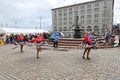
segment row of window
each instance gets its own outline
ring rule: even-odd
[[[63,30],[61,26],[59,29],[59,31],[67,31],[67,27],[64,27]],[[94,26],[94,31],[98,31],[99,33],[99,26]],[[92,27],[90,26],[88,26],[86,30],[88,31],[92,31]],[[102,31],[106,29],[106,26],[104,25],[103,24]],[[57,31],[57,28],[55,26],[54,31]],[[85,28],[86,27],[82,26],[82,29],[85,30]],[[71,31],[72,30],[71,26],[68,31]]]
[[[64,22],[62,22],[62,18],[59,18],[59,25],[73,25],[73,21],[71,20],[72,21],[67,21],[67,18],[64,18]],[[102,23],[108,23],[109,21],[109,19],[107,18],[103,18],[102,21]],[[92,24],[92,20],[90,19],[88,19],[87,22],[87,24]],[[94,23],[100,23],[99,19],[94,19]],[[82,24],[85,24],[85,20],[81,20],[80,23],[80,24],[84,25]],[[57,25],[57,22],[55,20],[54,25]],[[71,18],[71,17],[70,16],[70,18]]]
[[[91,12],[93,8],[91,9],[92,8],[88,9],[87,8],[87,13],[91,13]],[[94,8],[94,12],[99,12],[99,8],[97,7],[98,8]],[[107,10],[108,8],[109,7],[105,6],[104,5],[103,10]],[[65,12],[64,10],[64,13],[67,13],[67,7]],[[59,13],[62,13],[62,10],[60,10]],[[78,9],[73,10],[76,11],[78,12]],[[71,10],[69,10],[69,12],[74,12]],[[79,10],[82,11],[86,11],[84,10]]]
[[[87,9],[87,13],[89,14],[92,13],[92,9]],[[97,12],[99,12],[99,8],[95,8],[94,10],[95,14]],[[82,14],[85,14],[85,10],[80,10],[81,15]],[[60,18],[61,16],[62,18],[62,13],[61,12],[58,14]],[[64,12],[63,15],[66,16],[67,16],[68,13],[66,12]],[[74,14],[78,14],[79,12],[78,11],[74,11]],[[70,12],[69,11],[69,16],[73,14],[73,12]],[[58,15],[55,13],[54,16],[55,17]]]
[[[89,3],[87,5],[88,10],[89,9],[93,8],[92,7],[92,6],[98,9],[99,7],[98,6],[102,3],[96,2],[95,1],[94,5]],[[67,12],[69,9],[69,12],[73,12],[71,11],[76,10],[78,11],[78,6],[75,6],[74,9],[72,7],[68,9],[69,8],[65,8],[64,7],[63,12]],[[80,6],[80,9],[85,10],[83,9],[87,9],[85,7],[87,6],[85,5],[84,4]],[[107,9],[107,4],[109,3],[105,1],[104,3],[104,7],[102,8]],[[58,9],[60,10],[57,12],[62,13],[62,9]],[[56,10],[53,12],[56,13]]]
[[[78,11],[74,11],[74,13],[73,12],[65,13],[61,14],[63,13],[59,13],[58,16],[60,17],[69,15],[70,16],[74,15],[72,14],[76,14],[75,15],[79,13]],[[109,15],[110,10],[108,9],[104,10],[102,12],[103,17],[105,15]],[[92,12],[91,9],[88,9],[87,12],[87,14],[90,14],[90,16]],[[80,12],[83,16],[85,14],[85,10],[81,10]],[[95,8],[94,11],[95,13],[99,12],[99,8]],[[58,14],[54,14],[54,17],[57,17],[57,15]],[[95,15],[98,16],[98,15],[99,14]]]
[[[87,8],[92,8],[92,6],[97,7],[102,3],[96,2],[94,4],[92,3],[93,4],[88,3],[87,6]],[[85,9],[85,6],[87,5],[81,5],[80,7],[81,9]],[[78,10],[78,6],[76,6],[75,5],[74,10]],[[67,12],[67,8],[64,8],[63,11],[66,12]],[[70,9],[69,7],[69,11],[72,11],[73,10],[72,6]],[[107,4],[106,0],[104,3],[105,7]],[[59,11],[60,12],[62,12],[61,8]],[[56,11],[55,12],[56,14]]]
[[[110,17],[110,13],[106,12],[103,12],[102,15],[102,17]],[[94,14],[94,18],[99,18],[99,14]],[[93,18],[92,17],[92,15],[87,15],[87,19]],[[81,17],[81,19],[85,19],[85,15],[81,15],[80,19]],[[72,17],[69,17],[69,20],[72,20]],[[61,13],[60,15],[62,16]],[[58,17],[61,18],[63,17]],[[65,18],[66,18],[66,17],[65,16]],[[60,19],[60,21],[61,21],[61,20]]]

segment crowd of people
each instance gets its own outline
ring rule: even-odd
[[[20,34],[10,34],[8,35],[4,33],[2,34],[0,34],[0,38],[3,40],[4,44],[12,44],[17,41],[17,39]],[[33,38],[37,36],[37,34],[25,34],[23,35],[24,39],[24,42],[27,42]],[[41,34],[45,39],[49,39],[51,34],[52,33],[43,33]]]

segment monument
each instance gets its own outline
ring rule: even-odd
[[[74,24],[75,28],[73,29],[75,33],[74,33],[73,37],[74,35],[74,38],[81,38],[81,32],[80,34],[81,28],[80,30],[78,22],[79,18],[76,14],[75,21],[75,26]]]

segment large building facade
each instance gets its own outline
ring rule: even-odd
[[[91,32],[97,32],[95,33],[99,32],[102,33],[106,30],[110,30],[112,29],[113,21],[114,4],[114,0],[96,0],[94,1],[93,1],[82,3],[66,6],[61,7],[52,9],[52,31],[61,31],[68,37],[72,37],[74,33],[73,29],[75,24],[75,20],[76,14],[79,18],[79,21],[78,19],[80,29],[82,29],[82,32],[90,31]]]

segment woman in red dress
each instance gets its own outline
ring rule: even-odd
[[[89,32],[87,32],[85,37],[83,41],[83,42],[85,49],[84,53],[83,54],[83,59],[85,58],[85,54],[87,51],[87,59],[91,59],[89,56],[89,52],[91,51],[92,41],[89,36]]]
[[[46,41],[45,40],[39,33],[37,36],[37,37],[29,41],[31,42],[35,42],[37,52],[37,56],[35,57],[39,58],[39,52],[41,52],[41,49],[42,41]]]
[[[24,42],[24,38],[23,34],[20,34],[17,39],[18,42],[20,46],[20,50],[22,54],[23,51]]]

